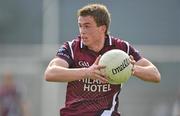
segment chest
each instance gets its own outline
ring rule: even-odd
[[[98,56],[101,55],[102,55],[109,50],[116,48],[112,46],[108,47],[106,47],[101,50],[102,51],[96,52],[92,51],[88,49],[75,50],[74,48],[74,67],[80,68],[84,67],[88,67],[92,65],[95,61]]]

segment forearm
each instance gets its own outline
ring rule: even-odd
[[[133,71],[133,76],[135,76],[141,79],[141,80],[153,82],[157,82],[156,83],[160,82],[160,77],[161,79],[160,74],[156,67],[152,65],[148,66],[141,66],[135,65]]]
[[[68,82],[76,80],[78,80],[82,79],[86,77],[87,70],[84,68],[66,68],[59,66],[51,66],[53,67],[48,67],[46,71],[45,72],[45,78],[47,81],[58,82]]]

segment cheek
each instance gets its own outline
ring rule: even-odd
[[[91,33],[89,33],[89,36],[93,38],[96,38],[98,34],[98,32],[96,31],[91,31]]]
[[[100,31],[97,29],[93,29],[89,32],[93,35],[95,35],[99,33]]]
[[[79,32],[81,33],[85,33],[85,29],[84,29],[81,27],[79,27]]]
[[[101,31],[97,29],[98,30],[95,30],[93,34],[96,36],[102,35],[101,34],[102,32]]]

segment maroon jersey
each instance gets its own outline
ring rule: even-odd
[[[63,116],[120,116],[120,114],[118,111],[118,107],[119,103],[118,96],[120,92],[121,88],[121,84],[117,85],[108,84],[108,83],[104,84],[99,81],[100,80],[92,80],[87,78],[87,79],[78,80],[76,81],[68,82],[67,88],[66,99],[65,107],[60,110],[60,115]],[[104,47],[99,52],[95,52],[91,50],[88,49],[87,46],[83,45],[82,41],[81,41],[80,37],[78,37],[72,41],[64,43],[59,49],[57,53],[57,56],[67,61],[69,65],[69,68],[78,68],[87,67],[91,66],[99,55],[103,55],[106,52],[112,49],[120,49],[133,56],[136,61],[137,61],[142,58],[141,57],[138,52],[138,51],[134,49],[131,45],[127,44],[129,43],[118,38],[115,38],[110,36],[106,36]]]

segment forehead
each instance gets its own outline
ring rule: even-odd
[[[95,25],[95,21],[93,17],[91,16],[79,16],[78,19],[78,24],[93,24],[94,23]]]

